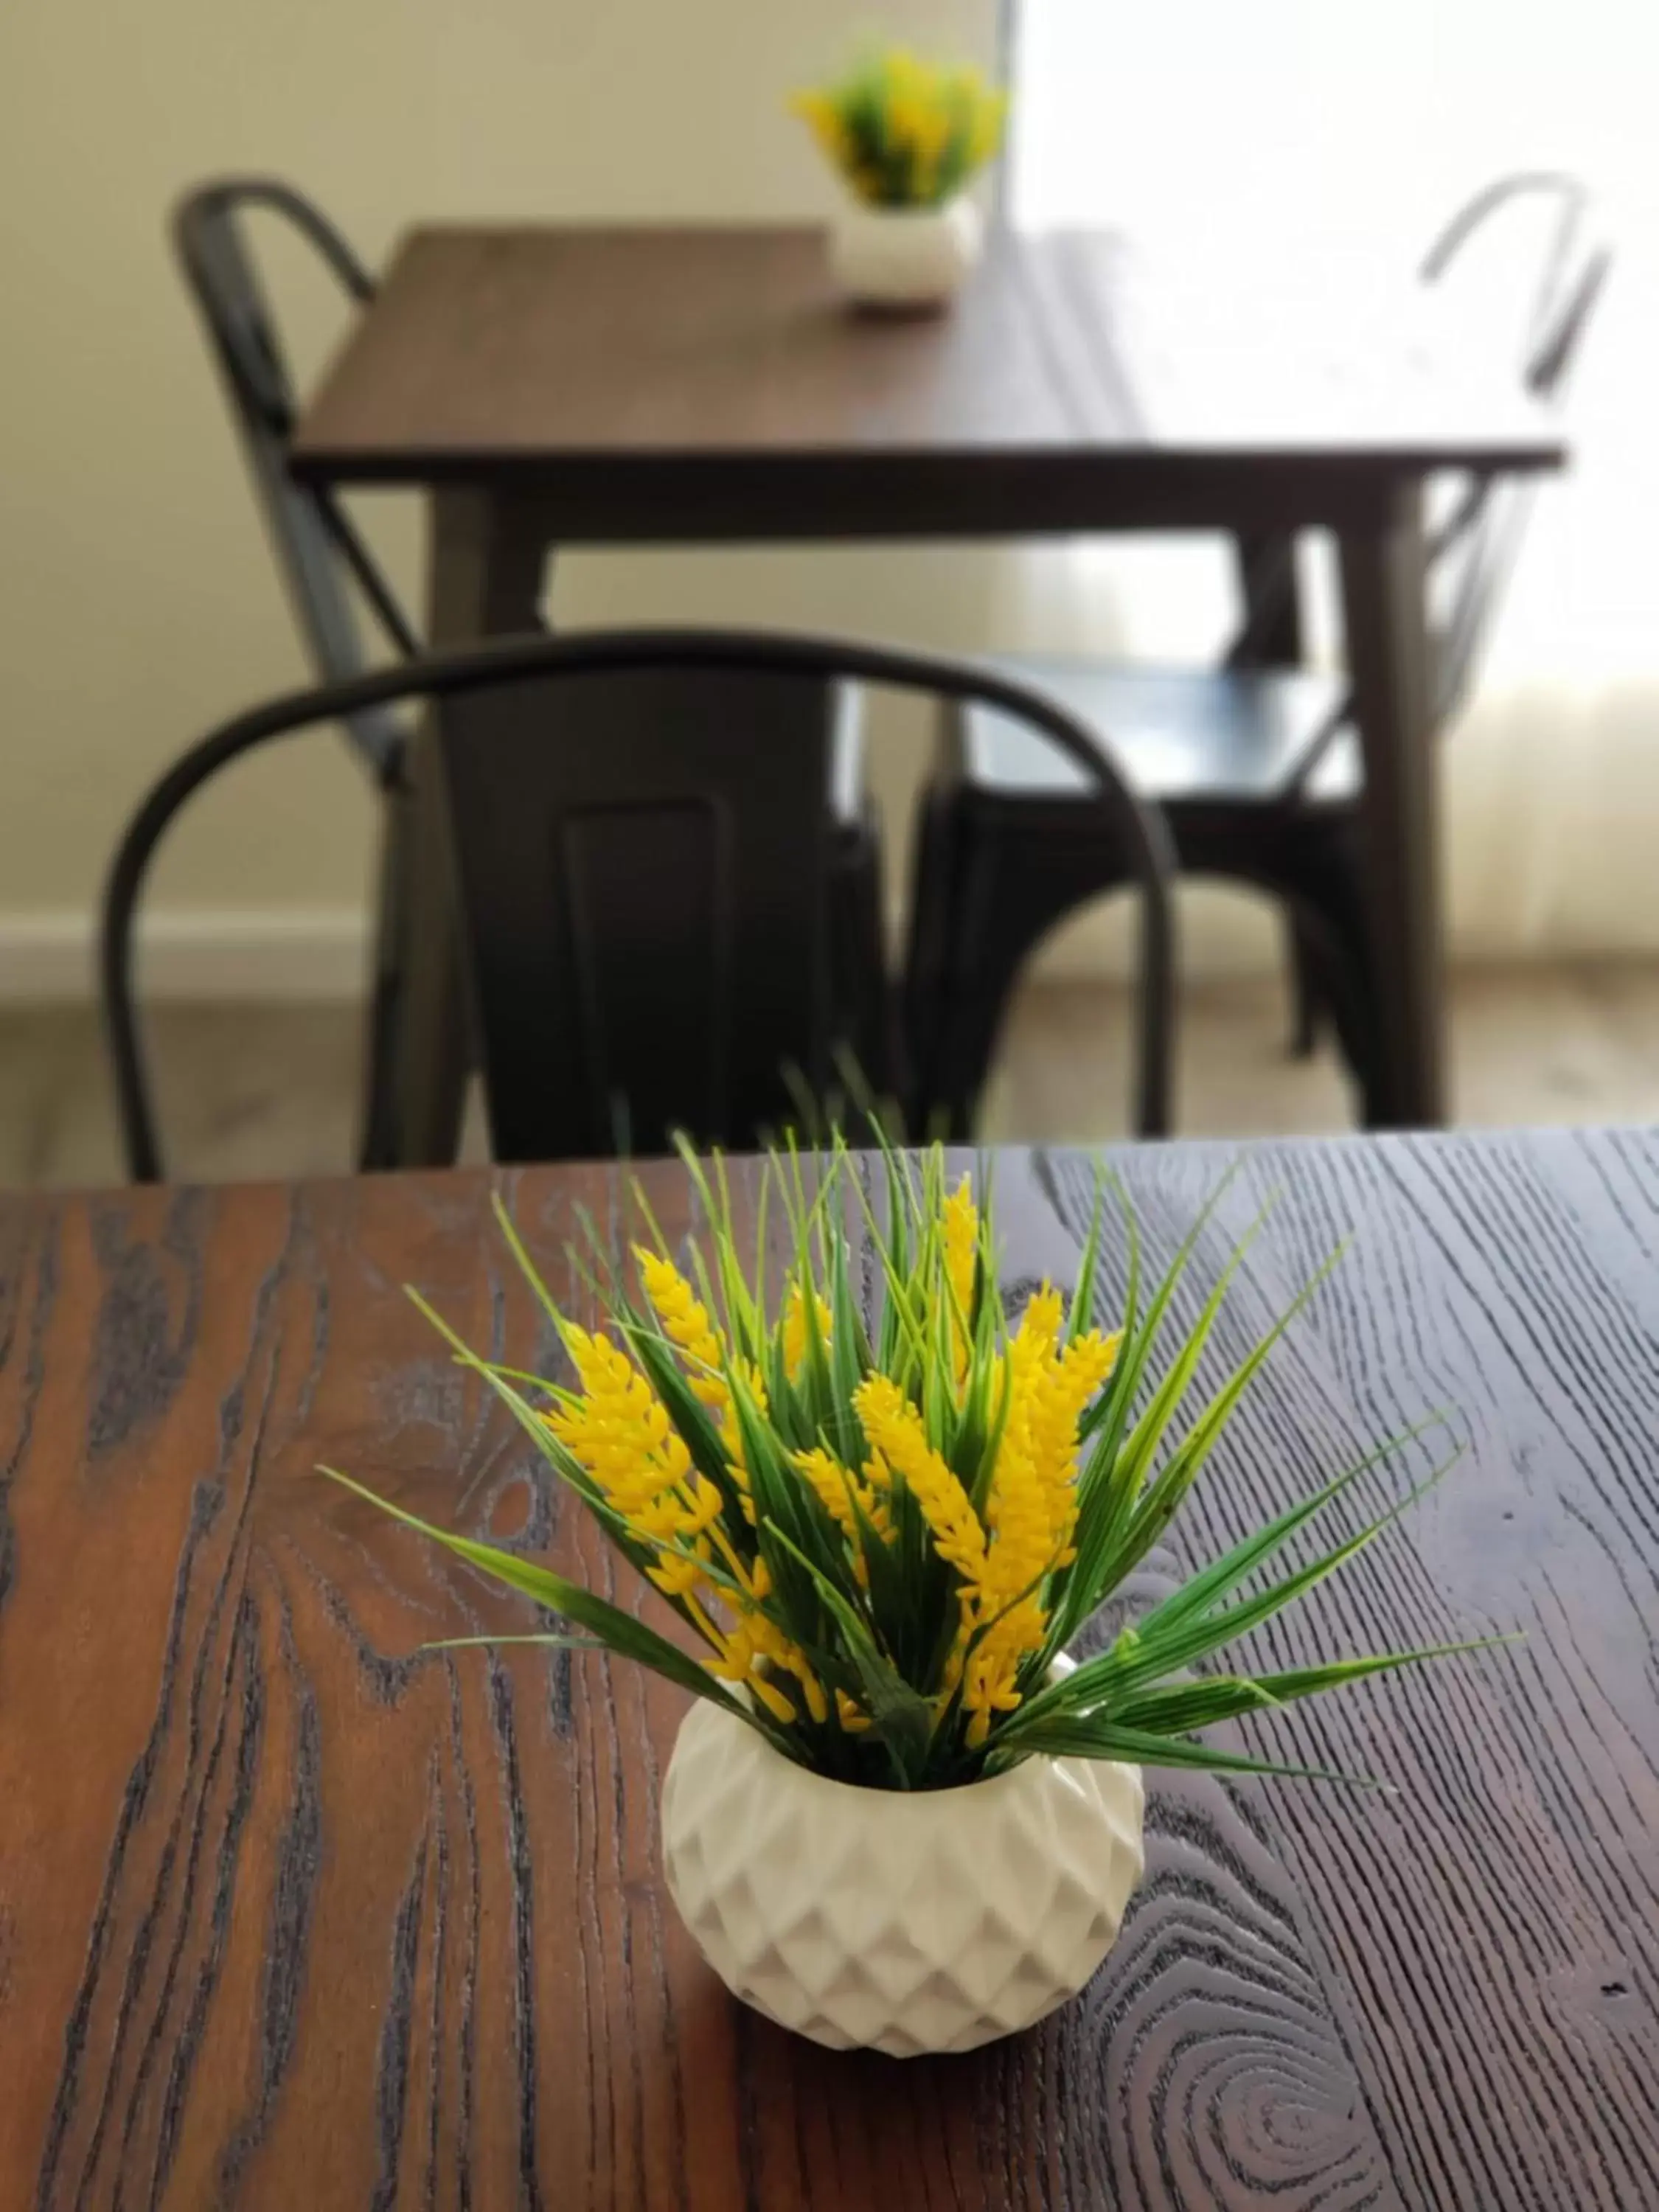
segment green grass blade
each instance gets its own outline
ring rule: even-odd
[[[643,1573],[653,1562],[649,1550],[640,1544],[591,1478],[550,1431],[538,1409],[532,1407],[497,1368],[473,1355],[417,1291],[405,1286],[412,1303],[456,1348],[455,1364],[477,1372],[508,1409],[555,1474],[583,1501],[617,1548]]]
[[[1178,1353],[1139,1419],[1126,1437],[1112,1482],[1121,1496],[1132,1500],[1139,1492],[1145,1472],[1174,1413],[1186,1395],[1234,1279],[1267,1216],[1259,1216],[1230,1255]],[[1257,1366],[1266,1355],[1264,1346],[1250,1355]]]
[[[607,1651],[611,1648],[599,1638],[567,1636],[551,1633],[525,1633],[521,1634],[480,1635],[427,1641],[418,1647],[422,1652],[517,1645],[537,1645],[570,1650]]]
[[[1183,1733],[1250,1711],[1273,1708],[1425,1662],[1485,1651],[1524,1639],[1517,1632],[1452,1642],[1258,1675],[1206,1678],[1196,1683],[1168,1685],[1138,1692],[1111,1706],[1108,1717],[1116,1724],[1171,1733]]]
[[[1425,1480],[1354,1536],[1252,1598],[1217,1611],[1212,1604],[1196,1613],[1184,1602],[1187,1593],[1180,1590],[1123,1635],[1106,1651],[1083,1662],[1073,1672],[1036,1693],[1005,1725],[1016,1737],[1052,1712],[1090,1710],[1111,1705],[1135,1686],[1188,1668],[1282,1610],[1364,1548],[1441,1480],[1461,1455],[1455,1450]],[[1288,1516],[1310,1518],[1329,1498],[1318,1492]],[[1356,1478],[1364,1462],[1326,1488],[1333,1493]]]
[[[689,1450],[694,1466],[721,1491],[727,1528],[740,1529],[744,1527],[740,1491],[732,1476],[724,1443],[708,1413],[694,1394],[667,1338],[640,1320],[625,1319],[617,1315],[617,1326]]]
[[[1131,1233],[1132,1299],[1127,1301],[1125,1340],[1112,1389],[1103,1393],[1082,1427],[1085,1438],[1104,1425],[1111,1448],[1116,1448],[1127,1426],[1128,1413],[1175,1292],[1196,1249],[1199,1239],[1240,1168],[1237,1162],[1222,1178],[1182,1240],[1158,1285],[1143,1321],[1130,1327],[1138,1296],[1141,1255],[1138,1227],[1126,1190],[1123,1202]]]
[[[795,1547],[783,1529],[772,1530],[779,1544],[796,1555],[800,1567],[817,1583],[823,1603],[835,1617],[858,1674],[862,1701],[902,1788],[912,1788],[924,1770],[932,1736],[933,1715],[930,1705],[884,1657],[857,1613],[811,1559]]]
[[[319,1471],[349,1492],[515,1590],[588,1630],[614,1653],[636,1661],[684,1688],[759,1726],[755,1717],[695,1659],[645,1624],[602,1598],[549,1570],[501,1549],[445,1531],[388,1501],[337,1469],[321,1465]]]
[[[492,1212],[524,1278],[562,1339],[564,1319],[532,1258],[499,1192],[491,1192]]]
[[[1092,1323],[1103,1221],[1105,1176],[1103,1164],[1097,1159],[1094,1165],[1094,1194],[1090,1226],[1083,1249],[1069,1309],[1066,1332],[1068,1340],[1088,1332]]]
[[[1119,1585],[1160,1539],[1175,1516],[1243,1395],[1294,1319],[1297,1317],[1343,1255],[1340,1249],[1322,1266],[1200,1413],[1165,1465],[1134,1503],[1139,1489],[1139,1474],[1127,1480],[1113,1499],[1117,1510],[1106,1522],[1104,1555],[1095,1563],[1102,1594]]]
[[[1317,1767],[1264,1760],[1190,1741],[1185,1737],[1132,1729],[1105,1721],[1054,1722],[1018,1739],[1018,1755],[1072,1756],[1119,1760],[1149,1766],[1326,1781],[1394,1794],[1391,1786],[1371,1778]]]
[[[1168,1624],[1207,1610],[1265,1565],[1304,1526],[1369,1470],[1446,1420],[1438,1413],[1383,1443],[1231,1550],[1191,1579],[1158,1608],[1156,1618]]]
[[[1184,1617],[1171,1629],[1155,1613],[1142,1622],[1118,1668],[1115,1683],[1123,1686],[1192,1666],[1264,1623],[1303,1596],[1366,1548],[1455,1462],[1455,1454],[1425,1482],[1357,1534],[1303,1567],[1247,1599],[1196,1616]],[[1069,1686],[1088,1670],[1080,1668],[1065,1686]],[[1111,1681],[1110,1669],[1103,1669],[1103,1678]]]

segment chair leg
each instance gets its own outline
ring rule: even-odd
[[[923,793],[915,820],[904,970],[901,984],[902,1073],[907,1124],[914,1137],[926,1134],[955,915],[952,875],[959,838],[951,795],[935,787]]]
[[[1293,918],[1297,942],[1306,963],[1318,1006],[1329,1021],[1343,1059],[1360,1095],[1361,1119],[1364,1126],[1375,1126],[1382,1103],[1380,1090],[1380,1051],[1370,970],[1370,941],[1356,884],[1346,872],[1340,869],[1302,884]]]
[[[1015,835],[994,828],[970,839],[958,825],[948,867],[940,871],[951,883],[948,918],[941,933],[948,952],[937,983],[930,1051],[917,1086],[915,1126],[918,1135],[939,1133],[955,1140],[970,1139],[975,1133],[981,1097],[1014,988],[1034,949],[1056,922],[1090,898],[1114,887],[1109,870],[1103,870],[1098,847],[1085,840],[1070,854],[1044,836],[1025,853]]]
[[[460,913],[435,748],[429,733],[422,732],[410,743],[410,785],[390,793],[383,867],[376,986],[363,1141],[366,1166],[405,1168],[453,1165],[459,1148],[468,1079],[476,1063],[463,963]]]
[[[1302,1060],[1311,1057],[1317,1046],[1322,1018],[1327,1011],[1321,991],[1316,950],[1309,945],[1305,927],[1291,912],[1285,916],[1284,931],[1291,1001],[1291,1028],[1289,1048],[1291,1056]]]
[[[902,1103],[907,1091],[897,1038],[894,988],[888,969],[882,899],[881,848],[875,822],[869,818],[842,832],[833,860],[830,925],[836,1042],[851,1047],[861,1075],[878,1100],[891,1095]]]
[[[981,1100],[1012,996],[1033,942],[1044,932],[1036,928],[1030,936],[1001,928],[993,940],[981,940],[979,957],[969,971],[957,970],[945,986],[933,1066],[927,1076],[917,1109],[924,1118],[916,1133],[921,1136],[940,1135],[951,1141],[969,1141],[975,1135]]]
[[[404,910],[407,890],[407,801],[404,794],[393,789],[384,797],[372,977],[364,1035],[364,1078],[358,1147],[359,1170],[370,1173],[395,1166],[397,1047],[404,939]]]

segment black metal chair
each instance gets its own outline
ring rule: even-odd
[[[1379,1054],[1370,1013],[1371,954],[1362,900],[1358,810],[1364,771],[1341,680],[1270,663],[1297,633],[1292,546],[1286,543],[1244,548],[1252,611],[1220,668],[1182,671],[1018,656],[997,660],[1006,672],[1046,691],[1111,744],[1137,791],[1164,811],[1183,872],[1243,882],[1271,894],[1286,910],[1297,991],[1297,1045],[1310,1049],[1316,1016],[1327,1012],[1366,1105]],[[921,1080],[961,1134],[969,1130],[1014,980],[1037,941],[1069,912],[1123,881],[1120,849],[1066,762],[1043,752],[994,712],[971,707],[947,718],[939,770],[926,793],[916,868],[906,997]],[[1561,401],[1610,264],[1582,186],[1568,177],[1529,173],[1500,179],[1463,206],[1435,242],[1419,273],[1437,283],[1494,215],[1527,196],[1547,195],[1555,208],[1518,364],[1524,388],[1551,404]],[[1531,483],[1482,476],[1445,489],[1445,514],[1429,537],[1435,720],[1442,728],[1464,704],[1532,502]]]
[[[220,179],[194,189],[176,209],[173,230],[179,260],[207,331],[270,538],[307,653],[319,682],[335,684],[362,674],[374,658],[413,659],[422,648],[416,629],[349,515],[327,489],[298,481],[289,466],[298,405],[289,358],[248,235],[247,216],[263,212],[284,221],[312,246],[353,304],[373,298],[374,282],[340,231],[308,199],[281,180],[256,177]],[[387,702],[342,713],[345,737],[381,796],[382,831],[358,1161],[366,1169],[408,1164],[453,1150],[467,1071],[477,1058],[459,991],[447,854],[434,833],[433,811],[413,795],[420,765],[410,742],[414,724]],[[842,692],[834,703],[832,763],[823,786],[833,825],[830,895],[840,1024],[876,1083],[895,1082],[896,1017],[881,921],[881,851],[876,819],[862,789],[862,720],[855,692]]]
[[[133,999],[134,915],[154,849],[179,809],[206,780],[253,748],[335,720],[442,700],[435,726],[494,1147],[503,1160],[656,1152],[680,1127],[701,1140],[749,1145],[767,1130],[800,1121],[799,1096],[830,1092],[842,1046],[858,1050],[835,979],[834,823],[821,798],[835,758],[835,704],[853,686],[883,685],[997,711],[1034,731],[1089,778],[1143,905],[1143,947],[1133,1121],[1143,1135],[1167,1127],[1170,1074],[1170,853],[1161,818],[1134,795],[1103,749],[1062,704],[981,666],[859,644],[771,635],[666,630],[535,636],[353,678],[283,697],[227,723],[190,749],[150,792],[125,833],[108,878],[102,918],[101,981],[115,1086],[131,1174],[151,1181],[162,1172]]]

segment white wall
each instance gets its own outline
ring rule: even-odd
[[[829,185],[783,99],[876,27],[985,60],[993,44],[994,0],[885,0],[878,14],[828,0],[9,0],[0,21],[0,988],[76,981],[101,868],[126,812],[160,765],[217,717],[296,679],[302,670],[214,380],[165,245],[164,215],[183,185],[216,171],[273,170],[310,190],[374,259],[406,223],[428,216],[800,217],[828,205]],[[176,979],[204,988],[238,976],[274,933],[266,979],[325,980],[350,966],[371,841],[372,805],[338,747],[321,738],[242,769],[201,801],[163,855],[153,900]],[[561,616],[678,611],[827,623],[964,646],[981,640],[989,563],[960,550],[789,556],[572,558],[558,575]],[[308,368],[319,363],[338,322],[326,290],[296,257],[276,264]],[[376,510],[399,574],[417,600],[417,515],[390,499]]]

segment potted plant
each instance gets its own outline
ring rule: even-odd
[[[689,1160],[709,1216],[709,1249],[678,1258],[648,1225],[627,1267],[594,1285],[607,1325],[592,1331],[556,1307],[504,1211],[501,1227],[561,1340],[571,1371],[538,1381],[475,1355],[433,1314],[459,1357],[505,1401],[549,1465],[679,1620],[680,1640],[532,1561],[386,1509],[571,1624],[533,1641],[596,1644],[653,1668],[692,1694],[662,1792],[662,1846],[668,1887],[706,1958],[739,1997],[821,2043],[908,2053],[963,2050],[1032,2022],[1082,1988],[1106,1954],[1142,1869],[1143,1765],[1309,1775],[1199,1740],[1198,1729],[1470,1644],[1274,1672],[1190,1673],[1352,1557],[1403,1509],[1398,1504],[1310,1562],[1283,1567],[1284,1549],[1381,1454],[1335,1477],[1074,1665],[1066,1649],[1163,1536],[1303,1295],[1204,1404],[1190,1404],[1199,1359],[1243,1247],[1209,1291],[1194,1326],[1170,1345],[1172,1304],[1202,1224],[1146,1296],[1133,1217],[1124,1212],[1122,1310],[1104,1314],[1105,1178],[1069,1297],[1045,1284],[1010,1310],[1000,1289],[992,1206],[947,1181],[942,1154],[889,1155],[876,1199],[858,1162],[841,1147],[810,1168],[793,1154],[766,1164],[756,1263],[739,1255],[724,1175]],[[768,1283],[764,1222],[769,1203],[787,1222],[784,1256]]]
[[[981,221],[965,188],[999,149],[1006,102],[977,70],[932,66],[902,49],[875,54],[832,85],[799,94],[794,102],[851,195],[830,229],[831,264],[837,280],[852,299],[866,305],[912,309],[940,306],[953,295],[975,259]]]

